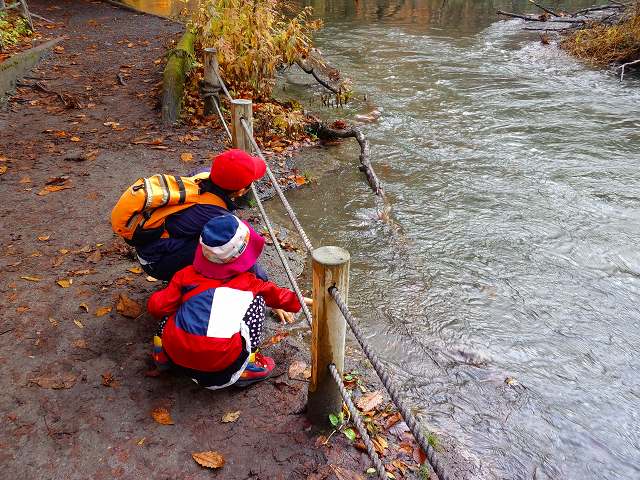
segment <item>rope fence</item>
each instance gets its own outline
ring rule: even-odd
[[[440,480],[450,480],[445,471],[436,451],[428,440],[415,417],[401,397],[398,387],[394,384],[380,359],[367,342],[359,325],[351,313],[337,288],[333,284],[328,290],[328,294],[335,303],[375,371],[404,420],[419,446],[426,455],[428,462]],[[337,386],[340,395],[363,442],[372,461],[380,480],[388,480],[387,472],[376,450],[359,413],[352,401],[351,394],[345,387],[340,370],[331,362],[328,366],[328,373]],[[267,165],[266,172],[276,193],[309,253],[314,251],[313,246],[282,190],[275,176],[271,170],[252,133],[251,118],[240,117],[239,124],[243,131],[242,133],[254,151]],[[296,279],[292,272],[288,259],[283,252],[262,202],[253,183],[251,188],[259,211],[287,276],[299,300],[309,325],[313,325],[312,315],[307,306]],[[219,98],[215,98],[214,102],[218,116],[232,142],[236,144],[237,140],[228,127],[219,105]],[[235,101],[231,95],[215,67],[212,72],[217,78],[218,87],[232,103],[232,114]]]

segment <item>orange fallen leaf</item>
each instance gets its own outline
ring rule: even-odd
[[[42,388],[59,389],[69,389],[76,383],[78,376],[72,372],[65,372],[60,374],[46,375],[46,374],[30,378],[28,382],[36,384]]]
[[[117,312],[124,316],[128,318],[136,318],[140,316],[143,312],[142,307],[135,301],[130,298],[124,293],[120,293],[118,299],[116,306]]]
[[[132,273],[137,274],[141,274],[143,271],[141,267],[137,266],[129,268],[127,270]]]
[[[360,408],[363,412],[367,412],[372,410],[382,403],[383,399],[382,391],[374,391],[365,394],[360,397],[356,403],[358,408]]]
[[[184,162],[192,162],[193,160],[193,154],[188,152],[185,152],[180,155],[180,159]]]
[[[116,386],[115,378],[111,372],[106,372],[103,374],[101,374],[102,379],[101,384],[104,386],[108,387],[112,387]]]
[[[271,337],[266,343],[268,345],[274,345],[279,343],[285,338],[289,335],[289,332],[283,331],[277,331],[276,334]]]
[[[108,306],[104,306],[106,307],[101,307],[96,310],[95,315],[96,317],[100,317],[105,315],[112,311],[112,307]]]
[[[225,413],[222,418],[222,423],[229,423],[236,422],[240,416],[241,412],[239,409],[238,411],[230,412]]]
[[[80,138],[76,136],[72,136],[70,139],[70,141],[75,142],[80,142]]]
[[[73,282],[73,279],[61,279],[56,282],[60,287],[65,288],[69,288]]]
[[[30,307],[26,306],[20,306],[16,308],[16,312],[19,313],[23,313],[30,310]]]
[[[87,349],[88,348],[86,340],[82,339],[78,339],[73,342],[73,345],[77,348],[83,349]]]
[[[41,281],[41,277],[35,276],[21,276],[20,278],[28,281],[37,282]]]
[[[48,241],[50,239],[50,235],[41,235],[43,236],[39,236],[36,238],[40,241]]]
[[[24,184],[31,183],[31,180],[29,176],[25,176],[21,178],[19,182],[20,184]]]
[[[0,165],[0,175],[2,175],[6,173],[8,169],[8,167],[4,165]]]
[[[57,53],[63,53],[65,50],[66,49],[62,46],[59,45],[54,47],[54,51]]]
[[[203,452],[192,453],[192,458],[200,465],[204,467],[215,469],[224,466],[225,462],[223,455],[217,452],[213,451],[207,451]]]
[[[51,193],[63,190],[72,188],[74,186],[73,185],[69,183],[64,183],[66,184],[58,185],[47,185],[41,190],[36,194],[40,196],[45,196]]]
[[[165,407],[159,407],[152,410],[151,415],[154,420],[158,423],[164,425],[174,425],[174,421],[171,417],[170,413]]]

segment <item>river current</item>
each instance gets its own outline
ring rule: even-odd
[[[629,77],[622,82],[610,72],[589,68],[551,45],[542,45],[538,32],[523,32],[521,21],[498,19],[495,9],[523,12],[531,8],[526,1],[438,0],[390,1],[306,1],[326,23],[315,42],[329,60],[353,81],[359,98],[331,116],[351,118],[378,109],[381,117],[362,126],[372,145],[372,160],[390,200],[396,229],[377,219],[375,200],[357,167],[357,148],[351,143],[307,152],[300,168],[318,180],[310,187],[290,194],[290,200],[315,245],[345,246],[352,254],[350,304],[378,350],[431,430],[448,434],[482,464],[488,478],[529,479],[640,479],[640,98],[640,79]],[[280,94],[302,96],[311,111],[323,108],[299,74],[289,75],[295,84]],[[546,5],[573,10],[592,4],[584,1],[554,1]]]

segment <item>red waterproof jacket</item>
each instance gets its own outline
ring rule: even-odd
[[[244,315],[255,296],[261,295],[268,306],[292,312],[300,311],[301,306],[294,292],[277,286],[273,283],[258,279],[254,274],[246,272],[230,279],[222,280],[207,278],[198,273],[193,266],[188,266],[175,274],[167,287],[154,293],[150,298],[147,306],[149,313],[158,318],[169,317],[162,332],[162,342],[164,350],[172,361],[179,366],[204,372],[215,372],[223,370],[237,360],[243,349],[243,339],[250,346],[248,330],[243,321]]]

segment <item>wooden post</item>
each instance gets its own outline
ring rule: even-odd
[[[248,136],[245,131],[241,123],[241,119],[243,119],[247,122],[251,135],[253,132],[252,101],[247,99],[235,99],[231,101],[232,113],[232,141],[234,148],[238,148],[250,152],[252,151],[252,146]]]
[[[311,377],[308,391],[307,414],[311,422],[319,426],[327,424],[329,414],[341,412],[343,401],[338,388],[327,368],[331,363],[335,364],[338,371],[342,374],[344,367],[344,360],[346,321],[328,291],[331,286],[336,286],[345,302],[348,298],[350,253],[340,247],[326,246],[315,249],[312,253],[313,279],[313,314],[311,356]]]
[[[215,74],[219,72],[219,66],[217,58],[217,49],[212,47],[204,48],[204,75],[202,92],[206,95],[204,101],[204,115],[211,115],[216,113],[214,102],[220,104],[219,93],[222,89],[222,88],[217,75]]]

